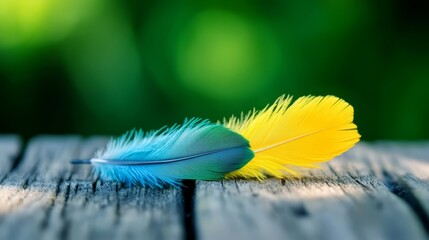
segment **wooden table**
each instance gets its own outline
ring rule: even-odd
[[[199,181],[185,181],[185,186],[181,188],[154,189],[141,187],[127,187],[117,182],[103,182],[93,175],[90,166],[73,166],[68,163],[70,159],[90,157],[107,139],[103,137],[57,136],[36,136],[25,145],[17,136],[0,136],[0,239],[77,239],[81,240],[114,239],[335,239],[429,239],[429,142],[406,143],[392,142],[360,143],[352,150],[325,165],[321,170],[315,169],[308,172],[303,179],[269,179],[262,182],[251,180]]]

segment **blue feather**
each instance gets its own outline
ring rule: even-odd
[[[245,138],[238,134],[219,124],[212,124],[206,120],[192,119],[183,123],[183,124],[146,133],[134,130],[127,133],[115,140],[110,140],[105,148],[97,152],[93,158],[88,161],[94,165],[94,171],[103,179],[124,182],[128,185],[140,184],[159,187],[166,184],[178,186],[181,179],[208,180],[222,179],[224,175],[240,168],[253,158],[254,154]]]

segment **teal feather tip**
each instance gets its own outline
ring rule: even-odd
[[[186,121],[181,125],[175,125],[171,127],[145,133],[141,130],[133,130],[116,139],[111,139],[103,149],[99,150],[94,157],[88,160],[74,160],[74,163],[91,163],[94,167],[94,172],[99,175],[101,179],[123,182],[128,185],[140,185],[154,187],[161,187],[166,185],[181,186],[181,180],[189,179],[194,180],[220,180],[228,173],[239,169],[254,157],[254,153],[250,148],[248,140],[220,124],[212,124],[207,120],[191,119]]]

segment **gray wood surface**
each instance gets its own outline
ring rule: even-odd
[[[429,155],[423,154],[428,152],[427,144],[411,145],[381,143],[372,145],[362,143],[342,156],[324,165],[323,170],[311,170],[305,178],[284,180],[270,179],[262,182],[245,180],[227,180],[219,182],[198,181],[196,188],[195,220],[198,239],[264,239],[268,237],[274,239],[427,239],[429,191],[428,183],[429,175]]]
[[[411,144],[409,143],[382,142],[377,144],[373,147],[372,160],[380,165],[376,174],[379,178],[384,179],[384,183],[389,187],[391,191],[408,203],[416,213],[422,223],[426,228],[426,232],[429,237],[429,142],[423,142]]]
[[[309,170],[302,179],[268,179],[261,182],[253,180],[187,181],[181,189],[170,188],[156,189],[141,187],[126,187],[119,183],[102,181],[92,174],[90,166],[73,166],[68,163],[70,159],[90,157],[107,139],[103,137],[83,138],[79,136],[42,136],[31,139],[24,147],[17,136],[0,136],[0,239],[204,239],[407,239],[429,239],[429,142],[407,143],[391,142],[363,143],[319,169]]]
[[[181,192],[176,189],[150,189],[138,187],[126,188],[115,182],[103,182],[98,180],[91,174],[90,166],[71,166],[68,161],[75,158],[87,158],[105,142],[105,138],[92,138],[88,140],[83,140],[76,136],[60,137],[48,136],[36,137],[30,141],[23,157],[16,169],[12,172],[0,183],[0,239],[140,239],[181,239],[184,235]]]

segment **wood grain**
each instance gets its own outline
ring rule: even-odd
[[[425,228],[427,235],[429,235],[429,142],[408,143],[406,142],[380,142],[372,145],[361,145],[366,147],[360,154],[360,158],[366,158],[371,165],[374,166],[374,174],[383,181],[390,191],[396,195],[409,205],[414,211],[421,223]]]
[[[91,166],[72,166],[67,161],[77,158],[88,158],[101,146],[105,145],[106,137],[83,138],[79,136],[41,136],[30,140],[24,150],[18,136],[0,136],[0,239],[190,239],[360,239],[429,239],[429,142],[419,142],[415,143],[397,142],[360,143],[352,150],[317,169],[307,171],[302,179],[268,179],[262,182],[251,180],[196,181],[187,181],[182,189],[167,188],[163,189],[153,189],[142,187],[126,187],[119,183],[99,180],[91,171]]]
[[[387,185],[384,172],[389,170],[377,160],[383,157],[381,153],[386,151],[385,146],[361,144],[350,152],[326,164],[323,170],[315,170],[308,172],[305,178],[284,180],[271,179],[262,182],[245,180],[214,182],[197,181],[196,190],[195,220],[198,239],[262,239],[266,238],[279,239],[427,239],[426,226],[417,215],[414,208],[395,193]],[[420,188],[421,195],[427,196],[428,189],[426,185]],[[421,171],[420,177],[427,176],[428,171]],[[419,178],[413,178],[420,184],[425,183]],[[399,161],[408,161],[396,155]],[[386,158],[392,158],[393,154],[389,153]]]
[[[68,161],[75,158],[87,158],[105,142],[105,138],[92,138],[88,140],[83,140],[77,136],[60,137],[48,136],[42,136],[31,140],[22,160],[16,169],[5,178],[0,187],[0,239],[142,239],[181,239],[184,235],[181,193],[178,189],[150,189],[139,187],[126,187],[114,182],[103,182],[98,180],[91,174],[90,166],[71,166]]]

